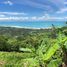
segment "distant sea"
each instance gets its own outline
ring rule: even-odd
[[[65,21],[32,21],[26,22],[28,21],[24,22],[25,21],[21,22],[17,21],[12,21],[8,22],[10,21],[5,22],[1,22],[0,20],[0,26],[5,26],[14,27],[27,28],[49,28],[53,25],[52,24],[56,26],[57,27],[59,27],[66,26]]]

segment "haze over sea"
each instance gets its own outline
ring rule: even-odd
[[[25,21],[22,22],[16,21],[7,22],[9,21],[5,22],[0,22],[0,26],[6,26],[13,27],[26,28],[49,28],[53,25],[52,24],[56,26],[57,27],[61,27],[66,26],[65,21],[31,21],[27,22],[29,21],[25,22],[27,21],[23,22]]]

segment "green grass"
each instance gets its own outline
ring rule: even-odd
[[[29,58],[34,56],[34,54],[26,53],[13,52],[0,52],[0,66],[3,67],[23,67],[24,63],[23,64],[23,59]]]

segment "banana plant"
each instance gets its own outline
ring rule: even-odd
[[[62,35],[60,33],[55,44],[49,48],[47,52],[44,54],[43,59],[47,61],[49,59],[51,58],[49,57],[53,57],[52,56],[60,47],[63,48],[64,44],[67,40],[67,37],[62,37]]]
[[[67,37],[59,33],[59,36],[57,38],[55,44],[51,45],[49,48],[47,48],[47,51],[44,53],[44,50],[45,50],[45,45],[46,45],[43,39],[43,42],[41,43],[41,46],[39,46],[39,48],[36,50],[36,56],[32,58],[24,59],[25,62],[27,62],[27,64],[29,64],[29,67],[41,67],[42,65],[43,67],[50,67],[52,63],[53,67],[58,67],[58,64],[57,63],[59,60],[52,60],[49,65],[46,65],[47,61],[50,60],[52,57],[56,52],[58,49],[62,48],[63,54],[64,54],[63,58],[66,58],[66,59],[63,61],[66,64],[67,63],[67,60],[66,60],[67,58],[66,58],[67,55],[66,55],[67,49],[64,47],[67,46]],[[61,60],[61,59],[60,60]]]

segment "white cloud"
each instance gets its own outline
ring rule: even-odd
[[[11,6],[12,4],[13,6],[13,2],[8,0],[9,1],[2,2],[5,4],[7,4]]]
[[[63,17],[51,16],[48,14],[46,14],[42,16],[36,17],[38,16],[31,16],[33,17],[25,16],[17,16],[22,13],[16,13],[12,12],[14,13],[10,12],[0,12],[0,21],[62,21],[63,19],[63,21],[67,20],[67,17]],[[5,15],[8,14],[10,16]]]
[[[36,17],[31,17],[30,19],[34,21],[34,20],[39,21],[66,21],[67,19],[67,17],[65,16],[63,17],[59,16],[61,17],[55,16],[50,16],[49,14],[45,14],[45,15],[38,17],[34,16]]]
[[[63,13],[67,12],[67,8],[63,8],[58,11],[55,13]]]
[[[0,21],[59,21],[64,20],[62,21],[67,20],[67,17],[48,17],[43,16],[39,17],[0,17]]]
[[[28,17],[0,17],[0,21],[21,21],[28,20]]]
[[[64,3],[66,6],[67,2],[64,2]]]
[[[5,17],[5,15],[1,14],[0,13],[0,17]]]
[[[38,17],[34,16],[33,17],[29,17],[30,20],[34,20],[34,21],[38,20]]]
[[[0,12],[0,21],[10,20],[8,21],[16,20],[14,21],[20,20],[18,21],[26,20],[29,18],[27,17],[23,17],[26,16],[26,13],[22,12],[21,13],[17,12]]]
[[[22,12],[0,12],[0,14],[6,15],[10,15],[8,16],[13,15],[28,15],[26,13]]]
[[[52,16],[48,17],[42,16],[43,17],[38,17],[38,20],[47,21],[57,21],[66,20],[65,17],[50,17]]]

